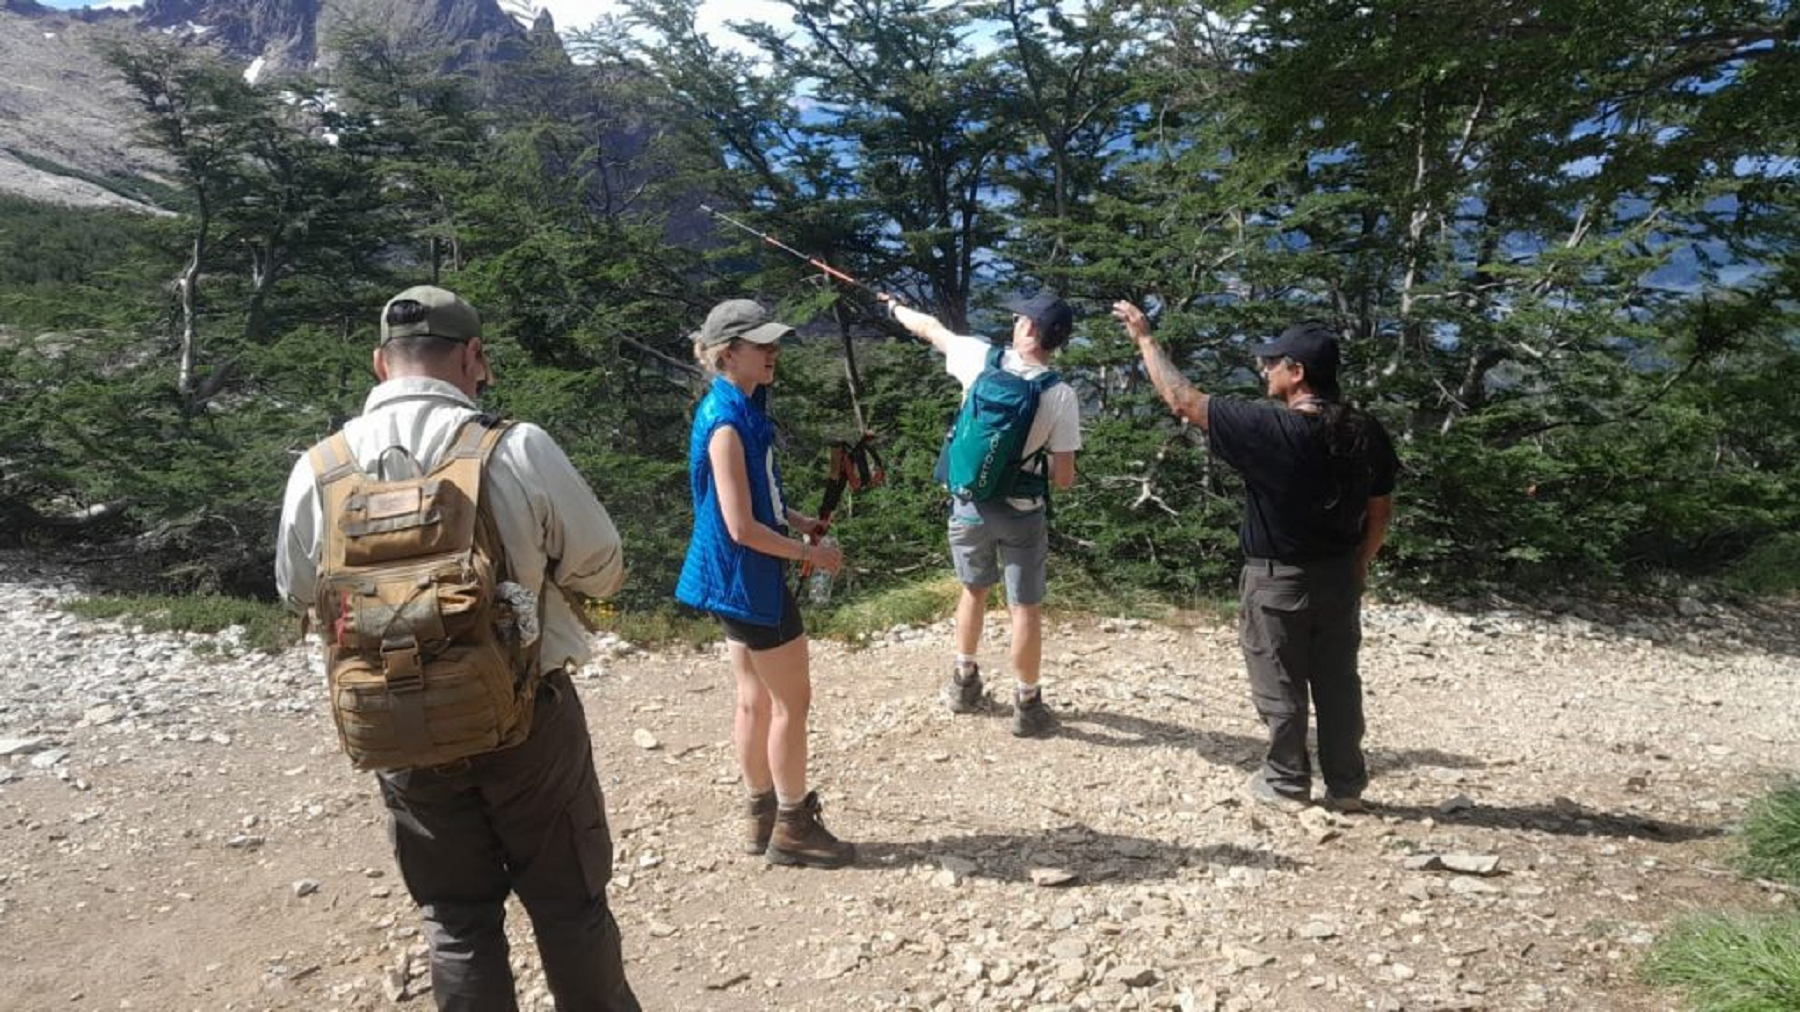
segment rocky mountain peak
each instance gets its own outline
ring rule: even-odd
[[[263,67],[274,72],[301,71],[332,63],[331,42],[337,33],[351,27],[374,29],[408,49],[430,48],[451,51],[455,65],[468,65],[512,58],[522,53],[525,31],[493,0],[147,0],[140,17],[145,28],[188,37],[217,46],[233,57],[247,61],[263,60]]]
[[[258,82],[332,66],[337,61],[331,47],[340,34],[351,29],[379,34],[397,50],[415,54],[443,54],[445,67],[483,77],[492,65],[566,56],[549,15],[539,15],[529,33],[495,0],[144,0],[143,8],[58,11],[31,0],[0,0],[0,67],[6,68],[0,95],[0,191],[58,203],[141,207],[139,190],[118,180],[157,179],[167,167],[160,153],[143,147],[135,126],[137,113],[119,78],[100,55],[105,45],[136,32],[156,33],[216,50],[244,67],[246,79]]]

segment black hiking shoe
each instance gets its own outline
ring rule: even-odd
[[[953,713],[972,713],[978,711],[984,702],[983,685],[978,664],[955,665],[951,678],[944,688],[941,696],[948,709]]]
[[[1044,702],[1042,692],[1038,691],[1027,698],[1016,696],[1012,727],[1012,734],[1017,737],[1046,737],[1054,731],[1056,724],[1054,715]]]

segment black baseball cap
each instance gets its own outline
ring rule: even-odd
[[[1032,320],[1041,335],[1042,344],[1048,349],[1058,348],[1067,341],[1071,333],[1075,314],[1073,308],[1052,290],[1045,289],[1029,297],[1015,297],[1002,303],[1005,309]]]
[[[1253,354],[1260,359],[1289,358],[1304,365],[1313,378],[1323,381],[1335,381],[1340,363],[1339,342],[1329,327],[1318,320],[1290,325],[1273,340],[1254,347]]]

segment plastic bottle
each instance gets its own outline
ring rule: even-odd
[[[814,604],[826,604],[830,600],[832,588],[832,575],[822,567],[815,565],[806,580],[806,592],[808,600]],[[829,535],[818,542],[818,547],[835,546],[836,542]]]

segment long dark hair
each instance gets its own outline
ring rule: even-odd
[[[1308,387],[1318,407],[1332,480],[1332,494],[1325,507],[1332,510],[1349,497],[1365,495],[1369,477],[1370,417],[1353,404],[1343,400],[1340,387],[1335,377],[1309,377]]]

